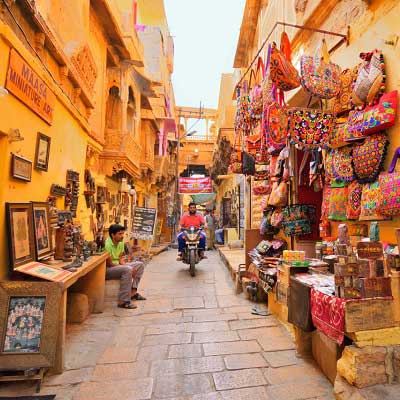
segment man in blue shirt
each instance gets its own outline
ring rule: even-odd
[[[106,261],[106,279],[120,279],[120,286],[118,308],[134,309],[138,307],[130,302],[132,300],[145,300],[145,298],[136,291],[144,271],[144,264],[139,261],[131,261],[129,257],[124,252],[124,246],[123,242],[125,229],[122,225],[114,224],[109,227],[109,236],[105,242],[105,250],[109,253],[109,257]]]

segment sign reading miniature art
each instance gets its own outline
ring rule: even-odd
[[[8,90],[21,101],[50,125],[53,120],[53,116],[56,98],[54,94],[46,84],[21,56],[13,49],[11,48],[9,65],[7,73],[6,88]]]

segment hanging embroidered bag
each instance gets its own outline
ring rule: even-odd
[[[265,137],[266,142],[266,146],[269,152],[279,151],[285,146],[287,138],[287,130],[288,122],[287,111],[286,107],[279,104],[275,101],[275,102],[266,105],[264,109],[263,116],[263,133]]]
[[[398,98],[398,94],[397,90],[387,93],[383,94],[380,98],[378,104],[368,107],[364,110],[363,114],[363,118],[361,131],[363,135],[370,135],[394,126],[396,117],[397,106]]]
[[[282,181],[277,181],[272,184],[272,188],[270,196],[269,195],[268,205],[276,207],[282,207],[286,205],[287,204],[288,194],[288,187],[286,182]]]
[[[282,91],[288,91],[297,88],[300,84],[300,78],[296,69],[291,62],[291,51],[289,38],[286,32],[282,32],[281,36],[280,51],[274,42],[271,49],[270,72],[270,77],[274,85]]]
[[[378,214],[377,210],[380,206],[382,199],[381,188],[380,190],[379,180],[374,182],[363,185],[361,201],[361,211],[360,215],[359,220],[383,220],[384,218],[382,215]]]
[[[323,189],[323,195],[321,209],[321,220],[325,220],[328,218],[329,214],[329,208],[331,192],[331,188],[330,184],[326,184]]]
[[[254,195],[269,195],[271,191],[271,188],[269,180],[259,181],[261,180],[255,180],[252,185],[252,190]]]
[[[341,115],[351,110],[352,106],[352,102],[353,82],[356,80],[358,72],[358,66],[357,66],[350,69],[346,69],[340,73],[341,87],[339,92],[332,102],[332,108],[333,112],[337,115]]]
[[[354,173],[352,163],[352,147],[348,146],[349,147],[343,147],[339,149],[334,149],[332,152],[332,172],[336,180],[342,182],[350,182],[354,180]]]
[[[301,58],[301,83],[304,89],[313,96],[314,96],[324,99],[329,99],[337,96],[340,91],[342,82],[340,78],[341,70],[339,66],[329,61],[329,55],[325,38],[317,48],[315,57],[303,55]]]
[[[316,208],[314,205],[302,204],[296,204],[294,205],[288,206],[283,209],[283,228],[285,236],[309,235],[312,231],[311,227],[315,222]]]
[[[348,187],[348,199],[346,209],[346,216],[348,220],[356,220],[359,218],[361,211],[361,207],[362,185],[356,181],[353,181]]]
[[[289,131],[292,143],[299,145],[304,148],[324,147],[327,143],[335,126],[335,116],[332,112],[324,111],[319,109],[299,108],[291,108],[288,110],[289,122]]]
[[[259,82],[264,78],[264,65],[263,61],[261,57],[259,57],[257,63],[256,73],[252,69],[250,75],[249,84],[251,87],[252,83],[252,77],[254,80],[254,85],[250,91],[250,98],[249,111],[253,126],[257,124],[261,120],[263,109],[263,91],[262,86]]]
[[[333,158],[334,150],[327,150],[325,154],[324,160],[325,176],[327,183],[331,182],[331,181],[335,180],[335,176],[333,172]]]
[[[379,177],[379,184],[382,196],[382,200],[379,206],[377,211],[381,214],[387,217],[392,217],[400,215],[400,173],[395,171],[397,161],[400,156],[400,147],[396,149],[396,150],[389,168],[388,173],[381,174]]]
[[[262,144],[262,140],[260,135],[261,134],[257,133],[256,134],[247,136],[245,139],[247,152],[256,157],[256,154],[261,151]]]
[[[346,208],[348,197],[348,187],[334,181],[331,185],[331,191],[329,201],[329,205],[328,220],[334,220],[339,221],[346,220]]]
[[[356,105],[361,106],[374,103],[379,93],[383,93],[385,89],[385,79],[384,62],[382,52],[379,50],[375,50],[368,53],[360,53],[360,57],[363,61],[358,71],[358,75],[353,87],[352,101]]]
[[[353,165],[355,177],[359,183],[371,183],[375,181],[383,167],[389,141],[385,132],[381,132],[367,137],[363,143],[354,145],[353,150]]]
[[[239,135],[240,134],[246,136],[250,134],[252,126],[252,121],[250,115],[250,108],[249,110],[250,103],[250,99],[246,92],[247,92],[247,85],[245,81],[244,88],[237,88],[237,107],[236,111],[234,127],[235,135]],[[241,94],[241,91],[244,91],[245,94]]]

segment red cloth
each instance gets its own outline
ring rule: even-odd
[[[193,215],[188,214],[190,213],[185,213],[182,217],[180,221],[180,226],[183,228],[188,228],[192,226],[198,228],[201,226],[199,225],[204,225],[205,223],[204,219],[202,215],[197,213]]]
[[[324,294],[313,288],[311,290],[311,308],[312,320],[315,327],[339,344],[342,344],[344,339],[345,321],[345,303],[350,299],[337,298],[337,297]]]

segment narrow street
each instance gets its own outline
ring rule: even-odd
[[[191,278],[183,264],[175,261],[176,251],[170,250],[154,258],[147,266],[141,286],[141,293],[147,297],[147,301],[137,302],[138,310],[123,310],[116,308],[114,297],[119,282],[107,283],[108,304],[104,314],[92,314],[83,324],[70,326],[67,335],[67,371],[62,374],[47,378],[40,394],[57,394],[56,400],[139,400],[143,399],[216,400],[228,399],[279,400],[315,399],[322,400],[333,399],[331,385],[311,361],[305,361],[295,357],[294,345],[288,331],[273,317],[262,317],[251,314],[252,304],[241,295],[236,296],[231,278],[225,266],[221,263],[217,252],[208,252],[208,259],[201,262],[195,278]],[[31,385],[6,385],[0,389],[0,395],[33,394]]]

